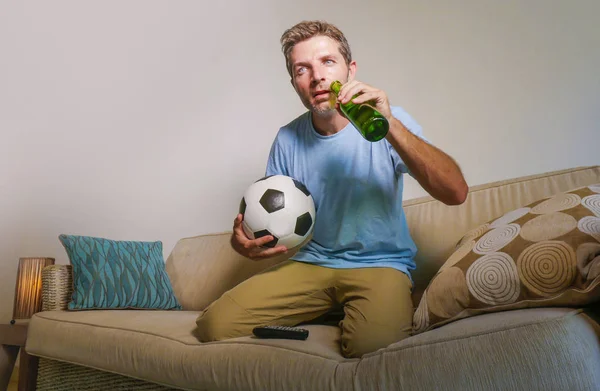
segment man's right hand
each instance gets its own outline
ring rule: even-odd
[[[239,213],[234,221],[233,232],[231,239],[231,243],[234,249],[240,254],[251,259],[263,259],[287,252],[287,248],[284,246],[276,246],[272,248],[265,248],[261,247],[275,238],[273,236],[269,235],[253,240],[248,238],[243,229],[242,226],[243,215]]]

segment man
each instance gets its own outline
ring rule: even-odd
[[[341,323],[341,353],[346,357],[359,357],[407,337],[411,330],[413,310],[411,298],[412,282],[409,272],[414,269],[415,246],[410,236],[402,207],[403,173],[409,173],[434,197],[452,206],[464,202],[468,188],[457,164],[447,155],[421,138],[421,128],[401,107],[390,107],[385,92],[354,79],[357,68],[345,36],[334,25],[318,21],[306,21],[298,24],[285,32],[281,38],[282,48],[293,87],[309,111],[280,129],[272,146],[267,164],[266,175],[282,174],[293,177],[306,185],[315,200],[316,218],[313,238],[289,260],[256,275],[238,285],[213,303],[197,318],[198,334],[202,341],[220,340],[250,334],[255,326],[268,324],[294,326],[325,314],[336,306],[342,306],[345,315]],[[359,104],[369,102],[389,120],[390,128],[385,139],[374,143],[366,141],[339,110],[339,104],[348,102],[356,95],[352,102]],[[275,256],[288,250],[281,246],[267,249],[260,246],[272,240],[272,235],[250,241],[241,228],[242,216],[238,215],[234,222],[232,244],[239,253],[253,260]],[[329,88],[333,80],[339,80],[344,84],[333,108]]]

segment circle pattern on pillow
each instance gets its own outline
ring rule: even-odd
[[[543,202],[532,208],[531,213],[538,214],[544,214],[562,211],[564,210],[573,208],[581,203],[581,197],[576,194],[559,194]]]
[[[555,294],[569,287],[575,278],[576,266],[576,256],[575,252],[571,246],[564,242],[558,241],[545,241],[533,245],[525,249],[521,254],[517,260],[517,265],[523,284],[530,290],[540,296],[547,297]]]
[[[582,204],[595,214],[596,216],[600,217],[600,195],[594,195],[586,197],[582,200]]]
[[[522,228],[520,234],[524,239],[535,242],[554,239],[566,234],[577,228],[578,224],[575,218],[567,214],[560,212],[541,215],[525,223]]]
[[[457,246],[426,288],[412,320],[415,333],[423,332],[455,320],[479,314],[511,309],[556,306],[583,306],[600,297],[600,184],[582,187],[544,199],[506,213],[467,232],[458,242]]]
[[[531,211],[531,208],[525,207],[526,208],[521,208],[507,213],[501,217],[490,224],[490,228],[497,228],[513,222],[514,221],[522,217]]]
[[[468,241],[475,239],[479,237],[489,230],[490,225],[491,224],[487,223],[485,224],[480,226],[466,233],[456,245],[456,249],[457,249],[461,246]]]
[[[585,233],[593,237],[600,242],[600,218],[596,217],[588,216],[583,218],[579,222],[577,226],[580,231]]]
[[[518,224],[509,224],[504,226],[491,230],[478,240],[473,250],[476,254],[484,254],[496,252],[510,242],[519,235],[520,227]]]
[[[517,300],[520,290],[518,271],[513,259],[508,254],[499,252],[486,255],[480,258],[469,267],[466,274],[466,280],[468,288],[472,295],[479,301],[489,304],[502,304],[511,303]]]

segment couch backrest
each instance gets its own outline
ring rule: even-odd
[[[405,201],[404,206],[410,231],[419,251],[415,260],[417,268],[412,274],[415,285],[412,301],[417,305],[423,292],[430,280],[452,253],[457,243],[464,234],[510,211],[555,194],[591,184],[600,183],[600,165],[591,167],[581,167],[551,172],[539,175],[527,176],[471,187],[466,202],[458,206],[448,206],[430,197],[426,197]]]
[[[557,193],[600,182],[600,166],[569,169],[471,187],[466,202],[459,206],[448,206],[430,197],[409,200],[404,203],[408,224],[418,249],[416,261],[417,269],[412,274],[415,284],[413,302],[417,304],[426,285],[452,252],[457,242],[466,232],[479,226],[512,210]],[[293,253],[273,259],[258,261],[249,260],[236,253],[230,245],[231,231],[182,239],[178,242],[167,260],[167,271],[171,279],[175,293],[185,309],[192,310],[201,310],[226,291],[258,272],[289,258]]]

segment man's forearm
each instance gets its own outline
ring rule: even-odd
[[[390,122],[390,129],[386,139],[391,143],[415,178],[426,191],[435,198],[449,205],[457,205],[463,203],[467,196],[468,188],[460,169],[454,160],[442,151],[424,141],[409,131],[399,120],[393,118]]]

